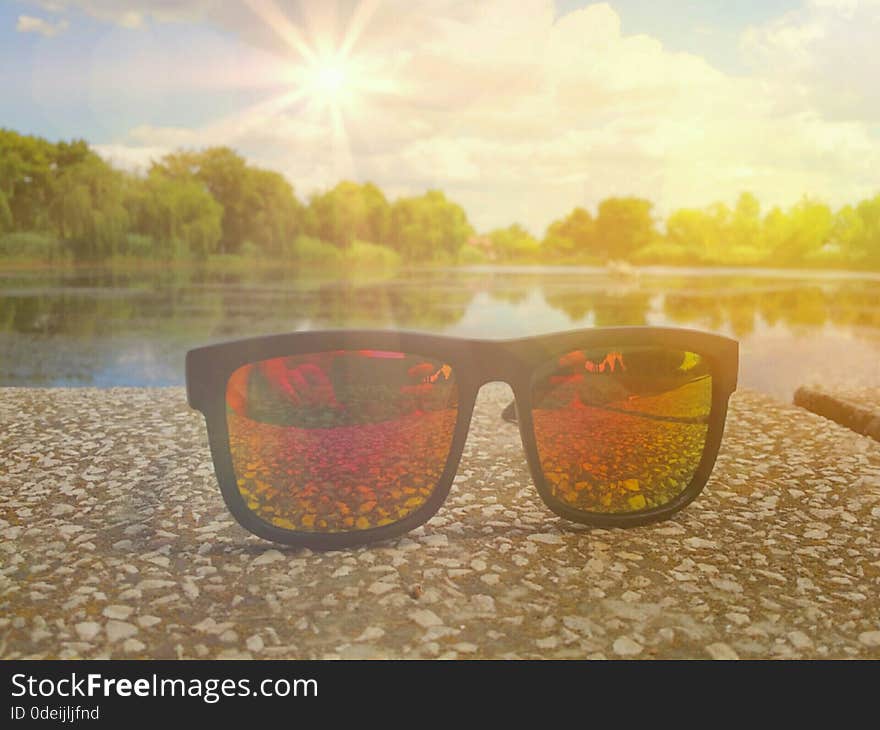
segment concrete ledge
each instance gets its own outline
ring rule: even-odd
[[[814,387],[801,387],[794,393],[794,404],[830,420],[858,433],[880,441],[880,389],[864,389],[830,392]]]
[[[702,497],[670,522],[629,530],[586,529],[557,518],[542,505],[527,473],[516,427],[498,419],[511,394],[505,386],[489,386],[481,394],[458,479],[444,508],[425,526],[401,539],[363,549],[320,553],[271,545],[244,532],[228,515],[215,482],[202,419],[186,406],[183,389],[0,389],[0,657],[175,657],[678,658],[880,657],[880,444],[804,411],[749,391],[734,395],[723,447],[713,476]]]

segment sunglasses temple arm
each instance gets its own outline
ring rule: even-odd
[[[501,418],[506,421],[514,424],[518,423],[516,407],[516,401],[511,401],[504,409],[501,414]]]

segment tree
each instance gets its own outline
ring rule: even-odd
[[[609,198],[602,201],[599,206],[599,213],[596,223],[596,250],[607,258],[626,258],[632,253],[652,242],[657,235],[651,213],[652,203],[643,199],[632,197]]]
[[[862,225],[862,233],[854,240],[852,250],[855,255],[864,258],[865,262],[875,266],[880,265],[880,194],[873,198],[859,202],[856,209]]]
[[[13,230],[22,231],[47,230],[51,225],[47,215],[52,198],[52,183],[57,170],[55,147],[46,140],[30,136],[20,135],[10,130],[0,129],[0,189],[4,194],[11,214]]]
[[[540,243],[519,224],[514,224],[506,228],[496,229],[488,234],[493,248],[497,255],[497,260],[501,262],[523,261],[536,260],[540,251]]]
[[[162,173],[159,169],[154,169],[142,183],[134,187],[127,202],[135,232],[148,236],[154,240],[154,253],[162,258],[170,259],[176,256],[189,254],[201,259],[216,251],[222,234],[222,208],[200,182],[194,177],[171,177]]]
[[[785,213],[778,208],[773,209],[764,220],[763,231],[764,244],[776,264],[791,265],[805,261],[810,255],[818,252],[831,237],[833,220],[830,208],[824,204],[806,198]]]
[[[865,235],[865,223],[853,205],[846,205],[834,214],[830,239],[831,244],[837,248],[848,261],[857,262],[862,258],[862,246]]]
[[[756,197],[750,192],[742,192],[738,198],[730,228],[730,236],[733,242],[738,246],[758,248],[761,242],[761,219],[760,204]]]
[[[450,201],[439,191],[429,191],[422,196],[397,199],[391,209],[389,243],[407,260],[427,261],[454,257],[473,232],[463,209],[458,205]]]
[[[759,263],[767,254],[762,250],[763,240],[763,225],[760,213],[760,204],[752,193],[744,192],[739,197],[733,211],[724,203],[716,202],[703,209],[682,209],[674,211],[666,221],[666,244],[658,244],[650,248],[654,253],[665,253],[667,260],[680,259],[675,262],[727,263],[749,265]]]
[[[63,168],[52,183],[53,197],[48,210],[51,222],[60,237],[71,242],[78,257],[89,259],[95,259],[113,256],[123,243],[129,224],[128,214],[123,203],[124,175],[112,168],[93,152],[86,157]]]
[[[718,251],[721,247],[721,232],[716,220],[704,210],[692,209],[679,209],[672,213],[667,220],[666,228],[668,241],[679,247],[697,261],[705,260],[709,251]]]
[[[563,219],[552,222],[546,232],[543,244],[543,249],[549,257],[568,258],[579,255],[586,255],[594,253],[596,242],[596,224],[590,213],[582,207],[577,207]]]
[[[0,190],[0,234],[12,230],[14,223],[11,209],[9,206],[6,193]]]
[[[200,152],[186,152],[169,154],[151,169],[173,179],[188,179],[193,177],[199,180],[221,206],[223,212],[221,237],[219,247],[220,253],[234,253],[240,250],[248,231],[248,213],[254,201],[249,194],[247,168],[245,160],[228,147],[213,147]]]
[[[304,211],[302,205],[296,198],[292,187],[280,173],[250,167],[248,174],[253,204],[247,212],[247,238],[264,252],[277,255],[283,252],[287,244],[292,243],[305,229]]]
[[[355,182],[343,181],[330,190],[312,197],[310,203],[310,222],[312,233],[319,238],[332,243],[341,248],[348,248],[356,240],[360,240],[381,243],[387,239],[391,211],[384,194],[372,183],[361,185]]]
[[[182,181],[197,180],[220,206],[222,216],[221,235],[218,247],[219,253],[234,253],[240,251],[247,240],[263,252],[277,255],[305,229],[305,215],[302,204],[297,200],[292,187],[281,174],[247,165],[243,158],[228,147],[216,147],[197,152],[189,151],[167,155],[150,170],[170,179]]]

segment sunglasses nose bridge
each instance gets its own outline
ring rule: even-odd
[[[479,387],[492,382],[503,382],[513,387],[521,380],[523,367],[521,363],[499,343],[493,342],[476,342],[471,351],[472,378]]]

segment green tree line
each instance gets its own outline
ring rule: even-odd
[[[0,258],[95,262],[127,257],[167,261],[229,258],[306,266],[410,262],[472,263],[497,262],[598,263],[619,259],[641,264],[843,267],[880,269],[880,195],[834,210],[821,201],[806,198],[787,209],[776,207],[764,212],[754,194],[742,193],[733,208],[719,202],[702,209],[676,209],[661,225],[649,200],[614,196],[600,202],[595,215],[581,206],[549,225],[540,241],[518,223],[477,236],[462,207],[437,190],[390,201],[376,185],[346,181],[301,200],[283,175],[248,164],[240,155],[226,147],[174,152],[154,162],[143,175],[115,169],[81,140],[54,142],[0,128]]]

